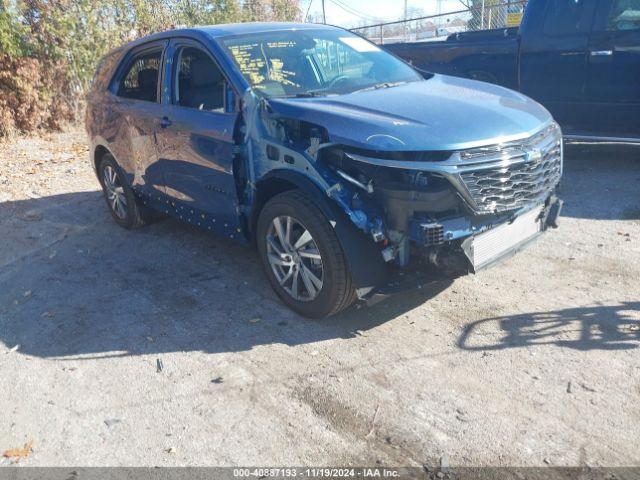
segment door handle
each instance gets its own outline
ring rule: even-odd
[[[172,125],[172,124],[171,120],[167,117],[166,116],[162,118],[160,122],[160,127],[164,129]]]
[[[596,51],[591,51],[590,54],[592,56],[609,56],[613,55],[613,51],[611,50],[594,50]]]

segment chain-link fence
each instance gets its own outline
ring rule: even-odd
[[[452,34],[463,32],[519,26],[527,1],[481,0],[475,0],[473,8],[443,14],[428,16],[364,26],[351,29],[355,33],[362,35],[379,44],[388,43],[425,41],[446,37]]]

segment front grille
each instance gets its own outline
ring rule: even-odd
[[[547,197],[559,182],[562,172],[562,142],[560,128],[554,124],[549,127],[527,139],[488,147],[461,152],[461,159],[469,161],[468,166],[460,169],[460,177],[474,203],[473,207],[477,211],[484,213],[500,212],[517,209],[540,201]]]

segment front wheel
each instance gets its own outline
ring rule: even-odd
[[[336,234],[328,220],[316,205],[299,191],[293,190],[275,196],[265,205],[258,219],[257,232],[258,249],[265,271],[272,286],[284,303],[301,315],[313,318],[322,318],[335,314],[351,305],[356,298],[347,261]]]

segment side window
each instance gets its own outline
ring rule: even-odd
[[[225,79],[220,69],[207,53],[197,48],[191,47],[183,47],[176,53],[176,61],[177,71],[174,75],[174,104],[190,108],[221,113],[225,111]]]
[[[130,62],[126,72],[120,82],[117,95],[121,97],[152,102],[157,102],[157,90],[161,59],[161,50],[143,53],[133,58]]]
[[[633,30],[640,29],[640,0],[613,0],[612,3],[608,18],[607,29],[616,31]]]
[[[543,32],[548,35],[559,35],[574,34],[580,31],[582,26],[581,22],[584,16],[585,0],[550,0],[548,4],[543,28]]]

